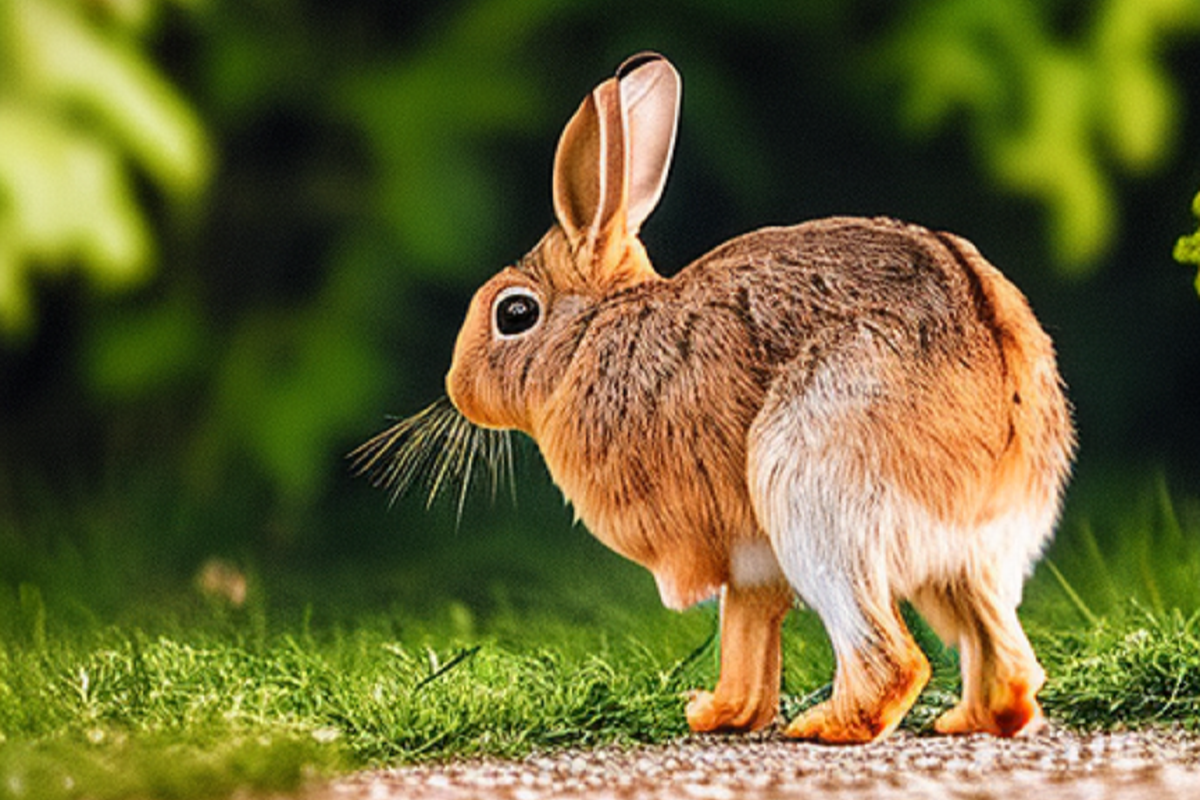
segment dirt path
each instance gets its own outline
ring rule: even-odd
[[[695,798],[699,800],[786,800],[792,798],[927,798],[1040,800],[1114,798],[1157,800],[1200,797],[1200,736],[1173,731],[1084,735],[1053,731],[1011,742],[981,736],[962,738],[921,737],[901,733],[876,746],[839,748],[789,742],[775,736],[689,738],[666,746],[632,749],[609,748],[530,757],[516,762],[485,760],[364,772],[313,790],[304,800],[387,800],[405,798],[436,800],[548,800],[552,798],[643,800],[662,798]]]

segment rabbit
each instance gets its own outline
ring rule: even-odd
[[[837,659],[831,696],[785,725],[785,736],[834,744],[879,740],[897,726],[930,678],[930,666],[906,627],[897,604],[906,600],[962,658],[962,700],[935,721],[936,732],[1012,736],[1038,728],[1044,719],[1036,697],[1045,677],[1016,615],[1024,581],[1053,533],[1076,441],[1053,347],[1021,293],[964,238],[885,218],[836,217],[759,230],[731,239],[667,279],[656,273],[637,234],[663,192],[676,135],[682,81],[670,61],[653,52],[631,57],[585,98],[561,135],[554,158],[552,194],[556,222],[528,254],[487,281],[474,295],[456,341],[445,389],[455,408],[474,426],[522,431],[536,442],[551,476],[588,529],[607,546],[651,571],[664,605],[681,610],[716,594],[720,599],[720,674],[714,690],[692,692],[685,713],[693,731],[746,731],[772,725],[779,714],[782,622],[797,598],[820,616]]]

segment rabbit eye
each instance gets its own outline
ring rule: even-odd
[[[526,289],[514,288],[501,293],[494,304],[494,319],[496,331],[503,337],[513,337],[526,332],[533,328],[540,319],[541,309],[538,298]]]

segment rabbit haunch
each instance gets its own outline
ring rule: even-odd
[[[934,724],[940,732],[1016,734],[1039,724],[1042,672],[1015,615],[1023,580],[1052,532],[1075,441],[1051,346],[1021,294],[964,239],[887,219],[833,218],[755,232],[730,240],[667,280],[656,274],[636,233],[662,191],[674,141],[680,86],[677,73],[661,56],[643,53],[590,93],[564,131],[556,153],[553,186],[556,224],[518,265],[504,269],[477,291],[458,338],[446,389],[455,406],[476,425],[524,430],[537,442],[553,478],[589,529],[608,546],[652,570],[666,605],[681,608],[719,591],[722,597],[721,672],[715,691],[695,693],[686,712],[694,730],[758,728],[777,716],[780,672],[780,625],[796,592],[815,609],[829,631],[838,661],[832,697],[790,723],[787,734],[830,742],[869,741],[894,729],[929,677],[928,662],[912,640],[895,605],[908,598],[961,654],[964,700]],[[512,297],[520,298],[521,325],[504,316]]]

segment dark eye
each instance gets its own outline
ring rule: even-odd
[[[515,288],[501,293],[495,302],[494,315],[496,331],[502,336],[510,337],[519,335],[533,328],[540,318],[541,308],[537,297],[527,290]]]

